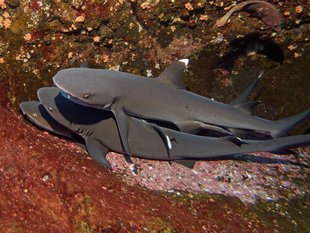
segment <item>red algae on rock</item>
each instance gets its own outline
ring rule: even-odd
[[[174,163],[136,159],[129,165],[120,154],[111,153],[107,156],[113,167],[112,172],[98,165],[83,151],[71,143],[40,131],[24,121],[19,114],[0,108],[0,224],[4,232],[16,231],[35,232],[38,228],[44,232],[147,232],[269,232],[306,232],[308,226],[309,186],[309,169],[297,164],[293,155],[276,155],[268,153],[259,153],[229,159],[201,161],[191,170]],[[1,5],[0,16],[10,20],[0,30],[1,60],[0,105],[14,110],[21,101],[35,99],[36,91],[39,87],[51,85],[51,78],[59,69],[79,66],[82,61],[87,60],[96,68],[116,68],[123,71],[144,75],[156,76],[165,66],[178,59],[188,57],[190,62],[185,82],[191,91],[226,102],[236,97],[247,84],[255,69],[268,70],[261,83],[259,99],[263,101],[260,113],[266,118],[279,118],[293,115],[309,107],[308,79],[309,35],[309,26],[304,19],[308,17],[304,0],[299,0],[289,4],[278,1],[272,1],[285,15],[283,29],[276,37],[265,27],[258,27],[260,21],[235,17],[236,22],[220,29],[211,28],[221,16],[221,12],[236,1],[147,1],[127,1],[119,0],[97,1],[24,1],[6,0]],[[217,62],[227,52],[228,42],[253,32],[272,39],[283,51],[285,59],[282,66],[259,54],[238,58],[229,76],[217,73],[220,67]],[[309,166],[309,146],[296,151],[304,156],[300,162]],[[237,74],[245,73],[250,75],[243,79],[238,79]]]
[[[247,232],[257,231],[266,232],[267,227],[257,220],[258,216],[250,210],[245,210],[243,204],[236,199],[226,201],[210,195],[198,199],[190,194],[151,191],[137,186],[129,186],[109,170],[100,166],[86,156],[85,152],[73,144],[38,130],[9,110],[0,107],[0,136],[1,140],[0,151],[0,220],[1,230],[8,232],[16,230],[30,232],[39,229],[43,232],[96,232],[100,231],[123,232],[141,232],[156,231],[179,232],[203,232],[211,230],[228,230],[243,229]],[[254,217],[245,217],[239,208],[247,215],[251,213]],[[162,162],[154,161],[153,166],[158,163],[162,166]],[[219,219],[215,216],[225,216]],[[217,210],[214,212],[215,205]]]
[[[0,107],[0,133],[1,141],[0,164],[0,180],[1,184],[0,191],[0,220],[1,230],[9,232],[15,229],[26,231],[35,231],[39,229],[45,232],[80,232],[84,230],[95,231],[110,230],[114,232],[118,231],[139,231],[159,229],[168,229],[179,232],[186,228],[191,232],[199,232],[201,228],[189,209],[185,208],[183,203],[165,195],[126,185],[108,170],[100,166],[93,161],[83,156],[84,152],[60,139],[52,137],[41,132],[17,118],[15,114]]]
[[[107,169],[98,165],[91,159],[87,157],[85,152],[71,143],[40,131],[9,110],[0,107],[0,134],[1,140],[0,151],[0,207],[0,224],[5,232],[17,229],[24,231],[34,231],[40,228],[44,231],[69,232],[82,232],[86,231],[95,232],[105,230],[116,232],[134,231],[138,232],[158,230],[178,232],[225,231],[233,231],[241,228],[246,232],[268,232],[268,227],[259,221],[260,217],[252,209],[248,209],[236,198],[224,198],[220,195],[212,195],[208,194],[200,197],[177,189],[183,189],[190,191],[200,186],[205,189],[203,178],[204,174],[211,180],[209,193],[216,192],[216,185],[225,188],[230,188],[226,183],[221,186],[221,182],[236,183],[236,190],[242,181],[237,179],[253,179],[257,181],[256,177],[250,177],[251,171],[247,171],[247,178],[231,174],[219,176],[228,167],[240,165],[241,161],[221,161],[199,162],[192,171],[174,164],[170,165],[166,162],[133,159],[136,165],[128,165],[125,161],[121,162],[120,155],[110,152],[109,159],[117,172],[116,175]],[[267,160],[264,168],[260,165],[258,170],[263,173],[272,171],[275,167],[269,167],[268,162],[277,162],[272,160]],[[157,192],[126,184],[122,180],[132,184],[139,184],[149,189],[166,190],[167,192]],[[272,185],[272,175],[264,180],[266,185]],[[292,187],[291,179],[278,185]],[[242,201],[250,201],[254,199],[251,194]],[[255,162],[254,158],[249,157],[250,162]],[[238,188],[245,191],[246,187],[242,186]],[[253,186],[250,180],[248,187]],[[299,175],[290,173],[296,177]],[[185,172],[190,171],[191,175]],[[243,170],[242,175],[246,174]]]

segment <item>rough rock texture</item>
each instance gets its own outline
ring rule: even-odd
[[[233,213],[232,210],[241,207],[248,215],[253,213],[245,208],[240,201],[235,200],[223,201],[226,206],[217,203],[215,197],[206,196],[196,200],[194,196],[175,197],[169,193],[149,191],[138,186],[129,186],[109,170],[98,165],[76,146],[58,138],[51,136],[40,131],[29,124],[25,124],[21,117],[3,108],[0,108],[0,135],[1,139],[0,166],[0,183],[0,219],[1,231],[6,232],[126,232],[160,231],[167,232],[198,232],[206,230],[219,229],[236,231],[240,229],[248,229],[260,231],[267,230],[256,215],[250,220],[245,219],[237,212]],[[216,219],[218,214],[228,214],[223,219]],[[215,212],[210,213],[209,209],[216,208]],[[232,225],[226,226],[227,221]],[[251,223],[251,229],[247,225]]]
[[[298,163],[293,155],[277,155],[269,153],[255,153],[248,155],[237,155],[234,160],[222,158],[215,161],[209,160],[196,162],[193,169],[184,168],[183,166],[176,163],[169,164],[169,162],[143,160],[133,158],[134,164],[128,164],[122,156],[114,153],[107,157],[112,162],[113,170],[121,175],[127,183],[134,185],[138,184],[152,190],[158,190],[172,192],[179,190],[184,190],[196,193],[201,193],[205,192],[230,196],[237,197],[244,203],[254,203],[258,200],[273,201],[281,199],[289,200],[290,198],[302,195],[308,192],[309,188],[308,180],[304,183],[296,183],[296,179],[307,180],[309,174],[303,164],[309,164],[309,150],[304,149],[302,152],[306,158],[302,163]]]
[[[51,137],[35,129],[30,125],[26,125],[12,113],[1,108],[0,120],[1,150],[0,162],[1,166],[1,188],[0,201],[1,231],[5,232],[20,231],[35,231],[39,229],[43,232],[85,232],[91,230],[101,231],[105,230],[122,231],[148,230],[159,229],[178,231],[189,227],[189,231],[198,231],[202,228],[198,223],[198,219],[191,213],[189,208],[185,208],[183,203],[164,194],[160,194],[144,190],[138,187],[129,187],[109,171],[99,166],[93,161],[85,157],[82,152],[72,148],[72,146],[63,140]],[[169,215],[165,209],[169,209]]]
[[[35,99],[38,87],[52,85],[51,77],[61,68],[78,67],[83,60],[88,60],[91,66],[119,70],[154,77],[175,60],[189,56],[190,62],[184,80],[191,91],[228,103],[236,97],[262,70],[266,72],[258,87],[250,98],[261,100],[262,104],[257,107],[256,114],[269,119],[277,119],[298,113],[310,107],[309,87],[310,83],[310,57],[309,32],[310,15],[307,1],[272,1],[284,16],[283,29],[278,35],[256,19],[236,14],[231,17],[231,21],[222,28],[212,28],[215,23],[236,1],[230,1],[114,0],[101,1],[93,0],[46,1],[32,0],[0,0],[0,117],[0,221],[1,231],[8,232],[70,232],[147,232],[307,232],[310,215],[309,147],[299,148],[294,151],[301,156],[260,153],[214,161],[201,161],[191,170],[174,163],[134,159],[135,165],[126,164],[121,155],[113,153],[107,155],[113,166],[113,171],[100,167],[81,150],[71,143],[40,131],[22,119],[17,107],[21,101]],[[294,133],[309,133],[309,120]]]

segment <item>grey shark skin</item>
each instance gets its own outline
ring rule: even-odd
[[[263,76],[264,72],[261,72],[255,80],[239,95],[241,96],[239,96],[230,103],[232,105],[236,105],[244,103],[249,96],[257,85],[258,85],[259,81]]]
[[[129,118],[128,142],[133,156],[142,158],[164,160],[202,159],[242,153],[247,153],[263,151],[273,152],[310,143],[310,135],[304,135],[274,139],[265,141],[247,140],[239,146],[235,143],[235,138],[230,136],[222,138],[207,137],[194,135],[163,128],[163,130],[168,137],[170,153],[167,153],[167,148],[161,137],[151,124],[135,118]],[[113,116],[110,112],[82,106],[63,98],[59,93],[58,88],[42,88],[38,90],[38,97],[50,115],[55,120],[54,124],[61,124],[84,138],[88,152],[93,158],[96,161],[102,165],[111,168],[110,164],[105,157],[109,150],[121,153],[125,153],[121,141],[116,122]],[[39,101],[35,105],[40,106]],[[37,110],[37,116],[41,112]]]
[[[37,101],[27,101],[26,102],[22,102],[19,106],[25,118],[35,125],[44,130],[46,130],[55,134],[59,136],[62,136],[71,140],[77,145],[83,149],[86,150],[84,139],[82,138],[71,130],[55,121],[49,114],[45,107]]]
[[[72,131],[57,122],[51,117],[47,111],[44,106],[37,101],[26,101],[19,104],[19,106],[23,114],[29,121],[43,129],[65,137],[72,138]],[[245,89],[231,104],[238,104],[243,103],[257,85],[263,74],[264,73],[260,73],[258,77],[254,81],[254,82]],[[87,63],[84,61],[80,67],[84,68],[88,68]]]
[[[19,106],[23,114],[29,121],[38,126],[42,129],[52,132],[59,135],[71,138],[73,132],[60,124],[55,123],[55,121],[49,114],[43,105],[42,105],[37,101],[28,101],[24,102],[21,102]]]
[[[187,64],[188,60],[184,59],[174,63],[164,70],[158,78],[151,79],[127,73],[109,70],[84,68],[73,68],[61,70],[54,76],[53,80],[55,85],[62,90],[65,96],[75,102],[83,105],[112,111],[115,116],[123,144],[125,148],[126,152],[130,154],[127,138],[128,124],[128,116],[132,116],[149,120],[167,121],[173,123],[183,132],[195,132],[195,130],[204,128],[216,130],[240,129],[265,131],[270,133],[274,138],[284,136],[290,129],[310,115],[310,109],[298,115],[288,118],[276,121],[272,121],[260,118],[251,114],[251,110],[258,102],[251,102],[231,105],[218,102],[185,90],[184,85],[182,81],[183,71]]]

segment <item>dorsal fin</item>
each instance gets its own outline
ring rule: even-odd
[[[183,75],[183,72],[189,61],[188,59],[181,59],[168,66],[156,79],[157,80],[170,86],[174,88],[183,89],[185,89],[185,86],[182,79]]]
[[[234,106],[238,109],[248,114],[252,114],[254,107],[259,103],[261,102],[259,101],[249,101],[251,102],[242,103],[235,105]]]

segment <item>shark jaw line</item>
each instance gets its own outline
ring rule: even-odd
[[[111,109],[111,107],[113,103],[114,102],[110,103],[103,105],[90,104],[81,100],[81,99],[75,97],[67,93],[62,90],[60,92],[63,97],[73,102],[82,106],[95,108],[98,109],[102,110],[106,110],[110,111]]]

